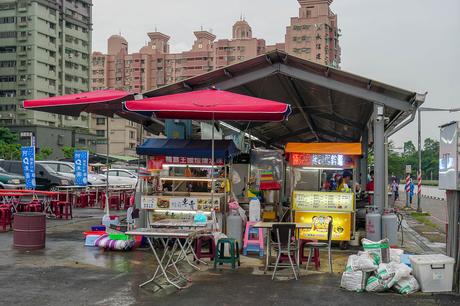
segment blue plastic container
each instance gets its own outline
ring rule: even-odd
[[[105,231],[106,229],[105,225],[101,225],[99,226],[93,226],[91,227],[91,231]]]

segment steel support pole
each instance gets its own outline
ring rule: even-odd
[[[374,123],[374,158],[375,162],[374,169],[374,205],[379,212],[379,213],[383,213],[384,201],[384,197],[386,192],[385,171],[385,148],[384,117],[384,106],[376,104],[374,104],[373,125]]]
[[[361,142],[362,150],[362,157],[360,161],[360,179],[361,189],[365,191],[368,179],[367,173],[368,175],[368,130],[366,127],[363,131],[362,138],[362,144]]]
[[[460,260],[459,237],[460,203],[460,191],[454,190],[446,190],[446,196],[448,215],[448,223],[446,245],[446,255],[454,258],[456,262],[454,266],[454,275],[453,280],[454,286],[454,291],[459,292],[460,286],[459,287],[460,269]]]
[[[109,150],[110,146],[109,141],[109,121],[110,117],[106,115],[106,187],[105,206],[105,211],[107,216],[109,216]]]
[[[421,135],[421,112],[419,108],[418,113],[418,171],[417,182],[418,180],[418,176],[422,177],[422,154]],[[417,212],[422,212],[421,203],[421,193],[417,188]]]
[[[385,168],[384,172],[385,176],[384,179],[385,185],[384,192],[383,197],[384,195],[384,209],[388,209],[389,208],[388,190],[387,188],[388,184],[388,143],[389,142],[388,137],[385,137],[384,148],[384,154],[385,152],[384,161]]]

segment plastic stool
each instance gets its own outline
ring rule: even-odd
[[[214,259],[216,251],[216,246],[215,241],[213,235],[201,235],[195,240],[194,251],[197,259],[205,258],[209,258],[212,260]],[[203,252],[203,246],[208,243],[208,250],[207,252]]]
[[[8,224],[11,230],[12,227],[12,219],[11,208],[5,205],[4,206],[0,206],[0,227],[2,227],[4,232],[5,231],[7,230],[7,226]]]
[[[72,214],[70,204],[69,202],[59,201],[52,201],[52,209],[54,213],[57,218],[63,218],[67,219],[70,217],[71,220],[72,218]]]
[[[28,212],[42,212],[42,207],[41,203],[35,202],[30,202],[32,203],[28,203],[25,207],[25,211]]]
[[[251,221],[246,223],[246,227],[244,236],[243,245],[243,255],[247,255],[248,252],[258,252],[260,257],[264,256],[264,237],[262,228],[254,228],[253,226],[257,222]]]
[[[221,265],[225,263],[230,263],[233,271],[236,267],[236,262],[240,267],[239,245],[237,241],[233,238],[222,238],[218,240],[216,250],[216,255],[214,259],[214,268],[216,270],[217,264]],[[225,256],[225,244],[229,245],[229,250],[230,256]]]
[[[315,240],[304,239],[300,239],[299,242],[299,264],[302,264],[303,260],[307,261],[308,260],[308,256],[306,255],[305,254],[304,250],[307,243],[309,242],[313,242]],[[312,258],[312,259],[315,264],[315,268],[317,271],[320,267],[320,261],[319,250],[318,248],[314,248],[314,252]]]

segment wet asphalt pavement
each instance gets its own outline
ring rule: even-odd
[[[12,248],[12,232],[0,233],[0,305],[201,305],[384,305],[460,305],[460,296],[451,294],[425,294],[421,293],[405,296],[394,293],[360,293],[350,292],[340,289],[340,273],[329,274],[325,258],[320,272],[310,272],[297,281],[281,276],[282,280],[272,281],[270,275],[263,275],[259,268],[263,265],[259,258],[243,258],[242,267],[233,272],[227,268],[214,270],[202,265],[203,271],[192,273],[193,282],[188,288],[178,291],[170,287],[154,293],[155,288],[151,285],[139,289],[138,284],[150,278],[154,268],[152,255],[147,249],[130,252],[112,252],[84,246],[82,236],[83,231],[99,222],[100,211],[88,211],[72,221],[53,220],[48,222],[46,249],[28,252],[17,251]],[[347,257],[351,252],[336,251],[334,255],[334,269],[338,272],[343,270]]]

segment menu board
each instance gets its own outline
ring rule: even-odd
[[[352,213],[349,213],[315,212],[295,212],[295,222],[306,223],[312,224],[312,229],[300,229],[299,234],[301,239],[323,240],[327,240],[327,235],[328,225],[331,220],[333,223],[332,236],[332,240],[337,241],[349,241],[351,237],[352,220]]]
[[[304,211],[329,211],[350,212],[354,212],[354,193],[332,192],[299,191],[294,191],[292,199],[293,205],[293,210]]]
[[[198,210],[205,211],[210,211],[213,209],[219,212],[220,208],[220,197],[214,197],[213,202],[211,201],[211,197],[175,197],[153,196],[142,196],[141,203],[141,209],[168,210],[194,211]]]

